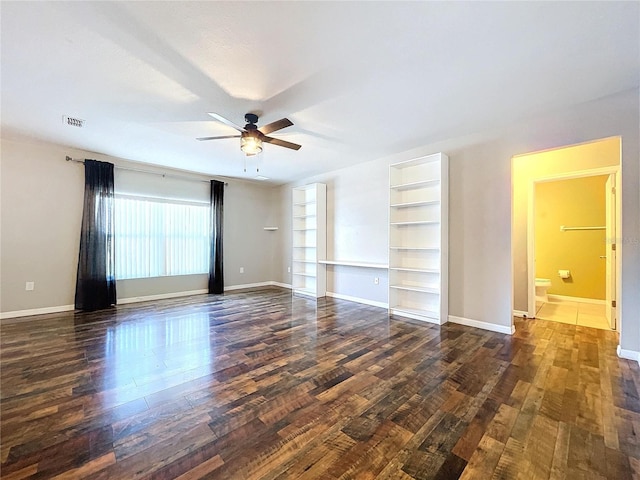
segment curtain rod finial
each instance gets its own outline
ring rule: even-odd
[[[72,158],[69,156],[64,157],[66,158],[66,161],[72,161]]]

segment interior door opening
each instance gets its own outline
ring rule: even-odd
[[[620,225],[620,136],[598,141],[513,157],[512,223],[513,297],[514,316],[530,318],[543,318],[558,314],[562,317],[549,319],[578,324],[600,328],[619,330],[617,307],[619,303],[619,258],[616,240]],[[598,200],[597,207],[590,207],[585,199],[584,189],[597,193]],[[536,192],[546,192],[547,197],[537,198]],[[549,303],[546,309],[540,309],[545,300]],[[598,315],[598,325],[590,325]]]

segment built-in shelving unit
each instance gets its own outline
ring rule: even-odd
[[[447,322],[448,307],[448,157],[441,153],[390,165],[389,286],[389,313],[440,324]]]
[[[311,296],[316,298],[326,296],[326,266],[317,260],[326,258],[326,185],[318,183],[292,188],[292,247],[293,252],[292,265],[292,292]]]

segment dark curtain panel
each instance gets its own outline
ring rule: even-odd
[[[85,160],[85,181],[84,204],[81,232],[75,301],[75,308],[86,311],[91,311],[106,308],[116,303],[116,286],[114,268],[114,185],[114,164],[92,160]]]
[[[224,183],[216,180],[211,180],[211,198],[210,202],[211,208],[211,229],[212,233],[210,257],[210,265],[208,291],[214,294],[222,294],[224,290],[223,265],[223,209]]]

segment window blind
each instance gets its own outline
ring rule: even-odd
[[[117,279],[125,279],[209,273],[210,228],[210,206],[206,204],[123,195],[115,195],[115,270]]]

